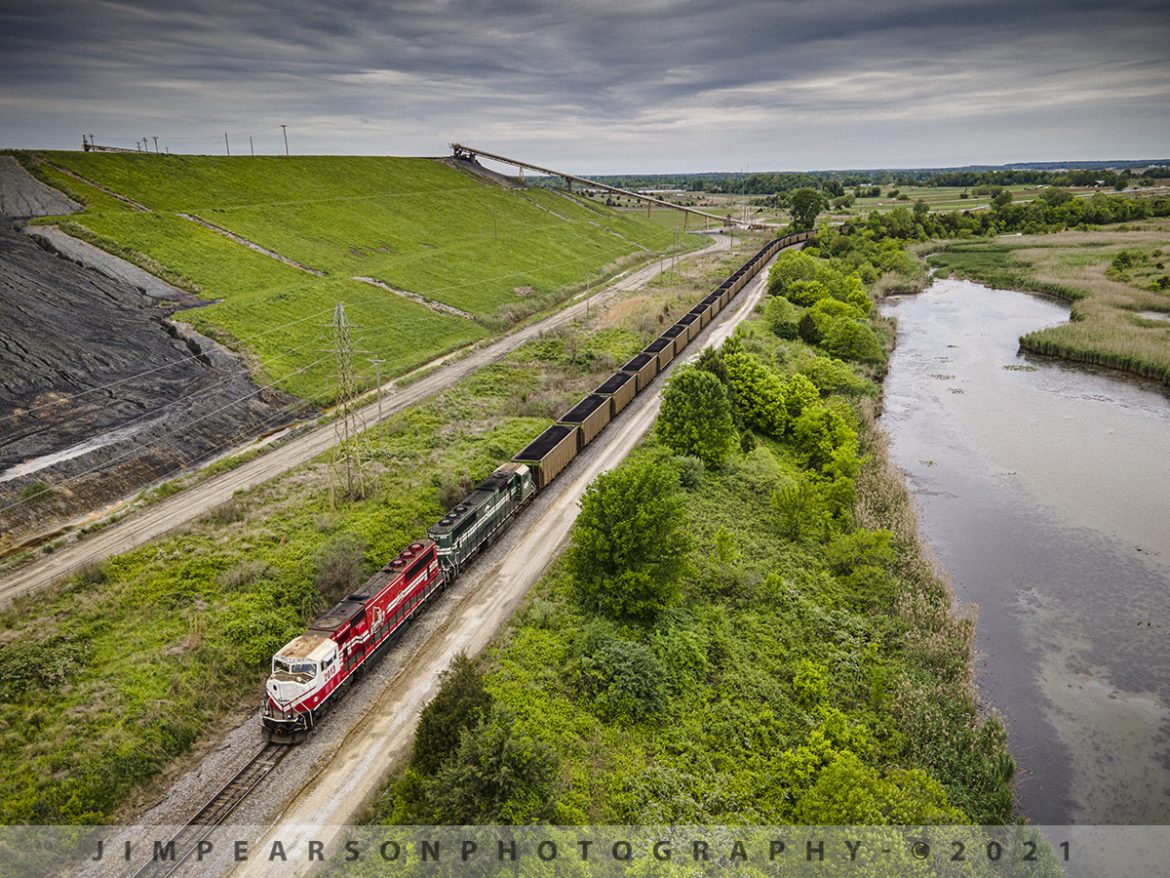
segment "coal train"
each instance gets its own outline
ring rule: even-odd
[[[694,339],[780,249],[810,239],[811,233],[803,231],[770,241],[682,318],[490,476],[427,530],[426,538],[412,543],[369,579],[362,587],[315,620],[306,632],[282,647],[273,659],[260,719],[272,742],[293,743],[303,740],[320,718],[440,589],[454,581],[467,566],[509,526],[515,517]]]

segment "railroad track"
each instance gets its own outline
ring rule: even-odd
[[[199,843],[207,839],[217,827],[221,825],[268,774],[272,772],[289,751],[288,745],[268,743],[218,791],[169,842],[167,857],[151,861],[134,874],[133,878],[169,878],[197,849]]]

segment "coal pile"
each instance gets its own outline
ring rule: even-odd
[[[144,486],[214,456],[250,438],[270,432],[309,412],[294,398],[275,390],[257,387],[236,355],[170,318],[176,310],[204,303],[177,290],[170,300],[146,295],[142,289],[61,256],[50,243],[25,235],[10,220],[0,219],[0,531],[0,552],[124,497]]]

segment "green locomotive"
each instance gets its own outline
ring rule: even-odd
[[[522,463],[510,462],[501,466],[439,521],[428,529],[428,536],[437,544],[439,561],[447,572],[449,582],[481,550],[490,544],[493,539],[532,498],[536,492],[536,485],[530,468]]]

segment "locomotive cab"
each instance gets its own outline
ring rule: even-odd
[[[270,739],[276,741],[293,741],[301,739],[313,725],[317,707],[324,701],[330,680],[335,676],[339,664],[337,644],[326,637],[311,633],[298,637],[284,646],[273,658],[271,673],[266,685],[266,698],[262,713],[262,725],[268,730]]]

